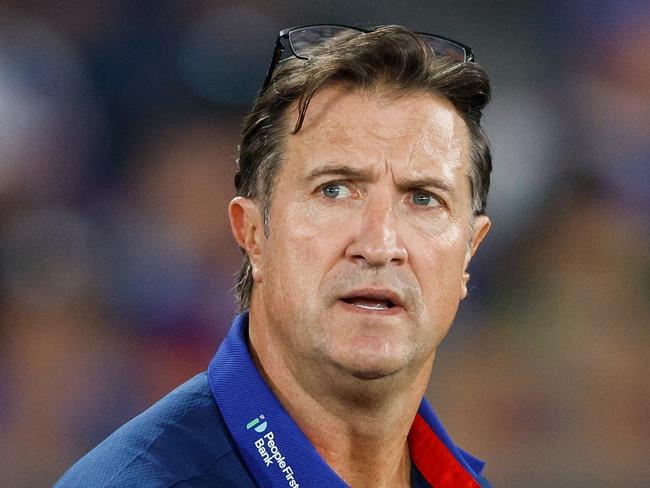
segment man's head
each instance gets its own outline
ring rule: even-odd
[[[484,211],[491,168],[489,147],[480,126],[481,111],[489,99],[489,81],[479,66],[435,56],[421,38],[400,27],[386,27],[361,35],[344,35],[315,48],[308,60],[289,59],[278,68],[271,83],[257,100],[245,123],[236,182],[238,195],[229,208],[234,235],[246,254],[238,288],[241,307],[253,307],[269,321],[277,321],[277,340],[305,360],[324,361],[359,375],[371,377],[389,375],[431,356],[452,322],[459,300],[466,296],[467,264],[490,226]]]
[[[455,60],[433,55],[424,41],[402,27],[387,26],[370,33],[351,38],[335,39],[317,48],[307,63],[301,59],[289,59],[276,71],[271,85],[257,99],[245,122],[236,181],[237,195],[255,199],[262,205],[266,226],[275,175],[282,163],[283,145],[290,133],[299,130],[306,115],[310,100],[317,90],[328,84],[344,81],[350,87],[367,88],[383,86],[393,88],[400,93],[423,92],[438,95],[450,101],[468,126],[471,147],[469,176],[472,189],[472,210],[476,216],[484,213],[490,181],[491,155],[487,139],[480,125],[482,110],[490,98],[490,85],[486,74],[476,63],[459,63]],[[254,283],[249,259],[245,254],[237,285],[237,296],[242,310],[248,308]],[[299,105],[299,113],[291,120],[288,115],[288,106]],[[353,118],[364,114],[351,114]]]

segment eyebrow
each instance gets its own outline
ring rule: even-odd
[[[343,176],[356,179],[369,179],[371,175],[369,171],[351,167],[352,166],[341,164],[326,164],[326,165],[316,168],[309,173],[306,177],[307,180],[311,180],[319,177],[332,175]]]
[[[449,182],[444,179],[435,177],[425,177],[417,179],[408,180],[403,183],[398,183],[398,187],[409,188],[428,188],[432,187],[443,191],[447,193],[454,194],[455,190]]]
[[[326,164],[326,165],[316,168],[307,174],[306,180],[312,180],[324,176],[342,176],[348,178],[360,180],[370,180],[372,175],[370,170],[356,168],[343,164]],[[436,188],[450,194],[454,194],[455,190],[451,184],[445,179],[436,177],[424,177],[415,179],[407,179],[396,184],[399,188],[405,190],[416,188]]]

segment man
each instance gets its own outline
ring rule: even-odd
[[[207,369],[113,434],[79,462],[59,482],[59,486],[416,487],[488,487],[480,473],[484,464],[455,446],[423,397],[437,348],[450,327],[460,300],[467,296],[468,264],[491,225],[484,211],[491,168],[489,146],[480,126],[481,111],[489,99],[489,82],[483,70],[473,62],[469,48],[448,40],[388,25],[369,32],[337,26],[310,26],[281,32],[267,80],[245,124],[236,179],[237,195],[229,205],[232,233],[245,254],[237,290],[242,311]]]

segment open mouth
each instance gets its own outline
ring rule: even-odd
[[[346,303],[350,304],[362,309],[374,311],[377,311],[390,309],[396,306],[395,303],[388,299],[382,299],[362,297],[351,297],[347,298],[342,298],[341,300]]]

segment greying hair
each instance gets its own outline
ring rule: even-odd
[[[423,92],[442,97],[451,102],[466,123],[470,139],[470,166],[469,177],[472,196],[472,215],[484,214],[492,167],[489,143],[480,123],[482,111],[490,99],[490,85],[487,73],[474,62],[459,62],[443,56],[436,56],[419,36],[400,26],[385,26],[364,34],[339,36],[314,48],[308,60],[290,58],[279,65],[269,86],[258,96],[249,114],[245,118],[235,182],[237,195],[257,200],[262,207],[264,230],[267,236],[274,179],[282,162],[284,139],[300,130],[310,102],[316,92],[324,86],[336,83],[355,89],[387,88],[402,93]],[[236,292],[241,311],[249,307],[253,288],[252,268],[248,257],[245,253],[236,286]],[[288,107],[297,102],[298,114],[292,128],[288,116]]]

